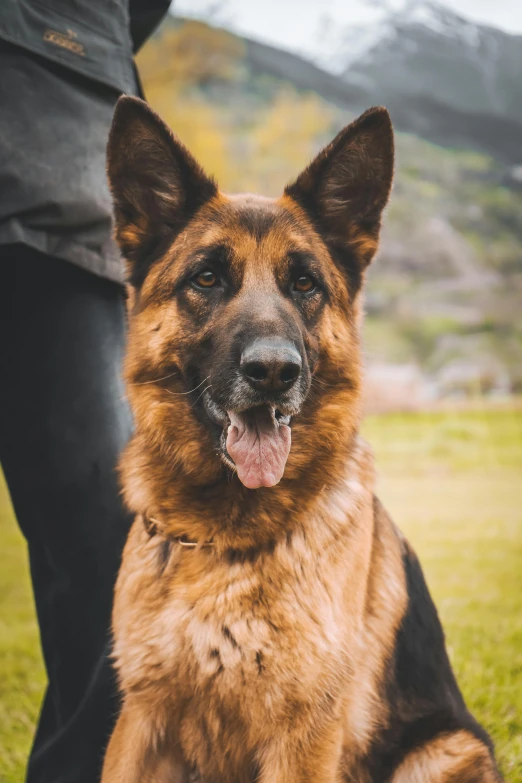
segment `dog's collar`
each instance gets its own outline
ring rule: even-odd
[[[183,547],[195,549],[200,548],[213,547],[214,544],[213,540],[201,542],[193,540],[184,535],[178,536],[172,536],[165,532],[161,522],[155,518],[147,515],[142,515],[142,518],[145,529],[150,538],[159,535],[166,539],[178,544]]]

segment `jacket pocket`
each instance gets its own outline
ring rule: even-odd
[[[136,87],[133,65],[127,3],[114,0],[69,0],[47,0],[45,6],[36,0],[0,0],[0,38],[26,49],[43,57],[125,93],[135,93]]]

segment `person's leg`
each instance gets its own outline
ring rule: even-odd
[[[17,518],[28,545],[32,578],[48,685],[28,769],[28,783],[95,783],[100,774],[104,749],[118,709],[116,685],[108,656],[109,633],[113,586],[130,520],[122,506],[115,467],[119,453],[130,435],[131,421],[120,377],[125,327],[123,291],[120,287],[66,263],[18,246],[0,248],[1,292],[0,356],[3,367],[0,395],[0,457]]]

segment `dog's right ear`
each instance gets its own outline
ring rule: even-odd
[[[145,277],[150,266],[168,246],[200,207],[217,193],[216,183],[208,177],[185,147],[172,133],[166,125],[143,100],[123,95],[117,103],[108,142],[107,155],[107,173],[114,204],[115,236],[129,267],[129,282],[138,287]]]
[[[382,212],[388,200],[392,183],[394,163],[394,135],[389,113],[382,107],[374,107],[344,128],[328,146],[324,148],[295,181],[286,187],[285,193],[304,208],[312,218],[326,242],[342,266],[356,280],[370,262],[377,248]]]

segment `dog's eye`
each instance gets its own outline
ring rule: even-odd
[[[301,275],[294,281],[294,290],[295,290],[301,293],[309,293],[316,287],[316,283],[313,277],[309,275]]]
[[[192,278],[192,283],[198,288],[204,288],[206,289],[214,287],[219,284],[219,279],[213,271],[209,269],[204,269]]]

